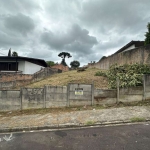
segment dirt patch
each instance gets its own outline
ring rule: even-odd
[[[2,112],[0,112],[0,117],[7,117],[14,116],[27,115],[44,114],[51,113],[55,114],[59,114],[63,112],[71,112],[75,111],[92,110],[105,109],[114,108],[118,108],[132,106],[150,106],[150,100],[144,100],[146,101],[136,102],[127,103],[119,102],[118,104],[116,103],[117,104],[102,105],[86,106],[87,105],[83,106],[73,107],[55,108],[51,108],[39,109],[31,109],[25,110],[19,111],[21,110],[16,111]]]

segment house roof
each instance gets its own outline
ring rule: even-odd
[[[43,60],[41,59],[33,58],[18,56],[17,57],[11,56],[12,57],[6,56],[0,56],[0,61],[3,61],[1,60],[6,61],[17,61],[15,60],[20,61],[27,61],[41,66],[46,67],[47,67],[47,63]]]
[[[116,52],[113,54],[116,54],[122,52],[129,47],[133,45],[135,45],[135,47],[145,46],[144,45],[144,41],[132,41],[130,42],[124,46]]]

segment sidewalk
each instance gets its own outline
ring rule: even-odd
[[[136,106],[132,107],[124,107],[120,108],[102,109],[98,110],[92,109],[94,110],[77,111],[56,113],[49,113],[42,115],[43,114],[28,115],[12,116],[6,117],[0,116],[0,132],[8,132],[13,131],[11,132],[20,131],[26,131],[44,129],[62,128],[65,127],[76,127],[88,125],[99,125],[114,124],[131,122],[131,120],[136,121],[140,120],[141,121],[150,121],[150,106]]]

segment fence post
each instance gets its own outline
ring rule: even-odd
[[[119,101],[119,78],[116,79],[117,85],[117,98],[116,101],[117,99],[116,103],[120,102]]]
[[[70,90],[70,83],[68,83],[67,88],[67,106],[68,108],[70,106],[69,97],[70,92],[69,94]]]
[[[94,80],[91,86],[91,91],[92,89],[91,94],[92,94],[91,97],[91,101],[92,103],[91,104],[93,107],[94,103]]]
[[[20,92],[20,110],[22,110],[22,96],[23,92],[21,87]]]
[[[46,108],[46,87],[45,85],[43,89],[44,97],[43,108]]]
[[[144,73],[143,78],[143,99],[142,99],[144,102],[145,98],[146,88],[145,84],[146,76]]]

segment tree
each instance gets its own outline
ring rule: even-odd
[[[52,61],[48,61],[46,62],[48,66],[54,66],[56,64]]]
[[[10,48],[8,53],[8,57],[11,57],[11,48]]]
[[[147,26],[148,32],[147,31],[145,35],[146,39],[145,37],[145,43],[143,44],[147,45],[150,44],[150,21]]]
[[[62,58],[61,64],[65,66],[67,66],[66,62],[65,61],[66,56],[68,58],[73,57],[69,54],[71,53],[65,52],[61,52],[58,56]]]
[[[14,51],[13,53],[12,51],[12,56],[15,57],[19,56],[18,55],[18,53]]]
[[[78,68],[80,65],[79,61],[74,60],[74,62],[73,60],[70,64],[71,68]]]

